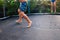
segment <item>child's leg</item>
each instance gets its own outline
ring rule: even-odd
[[[53,2],[51,2],[51,14],[53,11]]]
[[[27,21],[28,23],[28,27],[30,27],[32,23],[32,22],[24,12],[21,12],[23,16]]]
[[[18,11],[19,18],[16,22],[20,23],[18,22],[20,22],[21,24],[22,20],[23,15],[22,17],[21,13],[19,8]]]
[[[54,3],[54,13],[56,13],[56,0]]]

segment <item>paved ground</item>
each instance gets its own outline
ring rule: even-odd
[[[29,16],[30,18],[33,22],[31,28],[26,28],[27,24],[25,23],[27,23],[24,18],[22,24],[16,24],[16,22],[15,21],[19,18],[17,17],[13,17],[3,21],[0,21],[0,31],[2,28],[2,32],[0,32],[0,40],[60,40],[60,15],[33,15]]]

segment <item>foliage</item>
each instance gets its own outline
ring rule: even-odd
[[[0,17],[3,17],[3,5],[5,5],[4,8],[5,6],[6,16],[14,15],[17,15],[17,9],[19,8],[19,4],[18,0],[16,2],[13,0],[0,0]],[[45,13],[46,12],[50,12],[50,1],[42,1],[38,0],[40,1],[34,0],[30,0],[30,11],[34,13],[34,12],[38,12],[39,13],[40,12]],[[58,0],[57,3],[57,12],[60,12],[60,0]],[[27,12],[28,12],[28,11],[27,10]]]

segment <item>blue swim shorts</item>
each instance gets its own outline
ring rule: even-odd
[[[51,2],[55,2],[57,0],[51,0]]]
[[[20,7],[20,11],[26,12],[27,8],[27,3],[25,2],[21,2],[20,5],[19,9]]]

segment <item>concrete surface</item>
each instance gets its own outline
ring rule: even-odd
[[[60,15],[32,15],[28,17],[33,21],[31,28],[26,28],[27,24],[26,20],[24,18],[23,21],[21,24],[16,24],[16,22],[15,21],[19,18],[17,17],[12,17],[8,19],[0,21],[0,40],[60,40]]]

